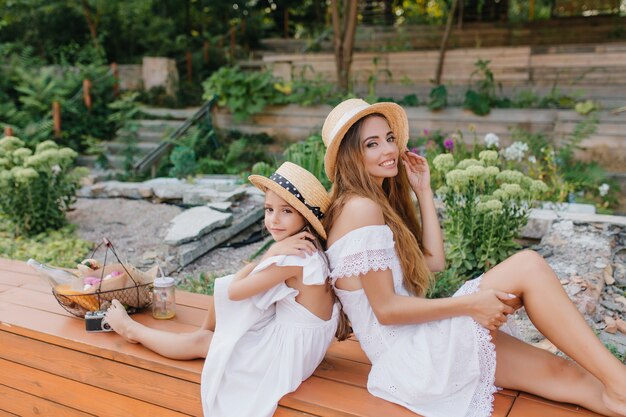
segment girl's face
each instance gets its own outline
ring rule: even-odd
[[[267,190],[265,194],[265,215],[264,222],[265,226],[272,236],[275,241],[279,241],[287,237],[294,235],[304,228],[307,223],[304,217],[283,199],[271,190]]]
[[[398,173],[399,151],[396,142],[395,136],[391,130],[386,119],[378,116],[373,116],[363,120],[360,130],[360,144],[362,151],[364,168],[380,185],[385,178],[395,177]]]

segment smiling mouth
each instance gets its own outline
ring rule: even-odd
[[[382,162],[384,163],[379,164],[379,166],[386,168],[395,166],[396,164],[395,158],[394,160],[389,160]]]

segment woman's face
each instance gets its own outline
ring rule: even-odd
[[[269,189],[265,194],[265,226],[276,242],[293,235],[302,230],[307,223],[304,217],[283,199]]]
[[[365,118],[362,123],[359,140],[362,151],[364,168],[380,185],[385,178],[395,177],[398,173],[399,151],[394,133],[392,132],[386,119],[379,116]]]

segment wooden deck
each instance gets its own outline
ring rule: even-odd
[[[86,333],[83,321],[67,313],[55,300],[48,285],[24,263],[0,258],[0,416],[125,416],[201,416],[200,389],[201,360],[179,361],[165,359],[136,344],[130,344],[114,333]],[[350,340],[334,344],[313,376],[303,383],[299,389],[283,398],[275,415],[282,417],[305,416],[406,417],[415,415],[401,407],[371,396],[365,387],[370,364],[356,341]],[[560,417],[579,417],[596,415],[578,407],[550,402],[528,394],[505,390],[496,395],[494,416],[525,417],[541,416]],[[207,297],[179,291],[177,295],[177,315],[174,320],[163,321],[153,320],[148,313],[136,314],[135,319],[152,327],[175,331],[191,331],[202,322]]]

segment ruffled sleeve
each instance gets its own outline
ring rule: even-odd
[[[302,257],[291,255],[281,255],[272,257],[265,260],[255,267],[251,273],[258,272],[272,265],[283,266],[299,266],[303,267],[303,283],[306,285],[321,285],[325,284],[329,271],[322,254],[317,252],[312,255],[308,255]],[[295,297],[299,292],[283,283],[281,283],[264,292],[251,297],[252,302],[259,308],[264,310],[273,304],[287,297]]]
[[[395,244],[392,231],[387,225],[374,225],[356,229],[348,233],[335,242],[326,252],[330,263],[331,275],[333,282],[338,278],[365,274],[371,270],[376,271],[388,269],[395,265],[399,262],[395,251]]]

